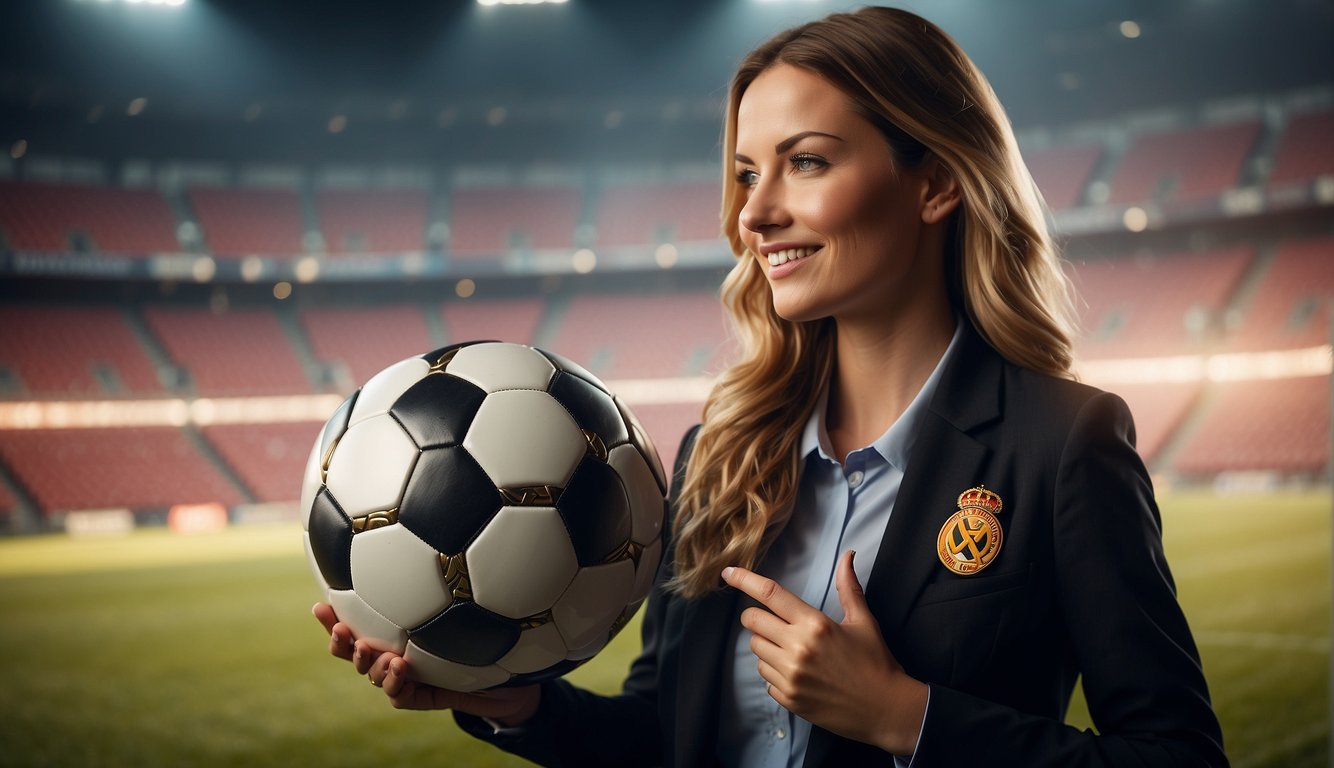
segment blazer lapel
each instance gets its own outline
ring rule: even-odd
[[[937,535],[941,526],[956,510],[957,495],[979,483],[991,450],[970,433],[999,417],[1004,361],[967,323],[960,342],[942,374],[928,411],[924,413],[905,475],[865,590],[867,603],[891,647],[933,569],[941,567],[936,554]],[[870,764],[883,759],[883,754],[871,746],[845,739],[813,727],[804,766]]]
[[[940,527],[956,510],[957,495],[983,481],[983,471],[992,451],[973,436],[977,428],[1000,417],[1001,390],[1003,383],[1003,360],[967,323],[961,342],[944,370],[909,457],[909,463],[865,591],[868,603],[887,639],[897,634],[922,588],[927,583],[934,568],[941,567],[935,550]]]

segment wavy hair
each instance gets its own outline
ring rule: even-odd
[[[722,297],[740,342],[740,360],[720,377],[709,397],[677,504],[674,576],[668,587],[688,598],[701,596],[720,587],[719,572],[727,565],[755,566],[791,516],[800,472],[798,452],[801,434],[834,364],[835,327],[832,318],[792,323],[776,315],[768,283],[756,259],[741,242],[738,217],[747,193],[729,174],[736,145],[738,105],[756,76],[777,64],[787,64],[813,72],[843,91],[854,108],[884,134],[898,166],[913,169],[932,156],[953,176],[962,202],[952,215],[944,252],[950,301],[1004,357],[1021,366],[1071,379],[1072,304],[1068,284],[1046,229],[1045,208],[1020,155],[1009,121],[987,80],[955,42],[934,24],[898,8],[868,7],[852,13],[841,13],[782,32],[750,53],[740,65],[730,87],[723,134],[723,230],[738,261],[723,283]]]

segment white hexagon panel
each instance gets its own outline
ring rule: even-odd
[[[656,478],[640,452],[634,445],[626,444],[612,449],[608,456],[608,462],[622,479],[629,498],[632,515],[631,541],[641,545],[646,545],[659,538],[666,509],[665,499],[659,489]]]
[[[400,395],[429,372],[430,364],[423,357],[404,359],[376,373],[360,390],[349,421],[349,427],[376,415],[385,413]]]
[[[408,628],[419,625],[448,607],[452,598],[441,570],[439,553],[401,525],[391,524],[353,535],[350,558],[353,586],[358,595],[377,612],[398,626]]]
[[[479,408],[462,445],[499,488],[517,488],[549,485],[563,487],[586,452],[588,443],[579,426],[565,409],[544,391],[509,390],[489,394]]]
[[[481,343],[460,348],[445,368],[445,372],[469,381],[488,393],[518,389],[545,390],[556,370],[549,360],[539,352],[527,346],[508,343]]]
[[[320,594],[327,603],[330,587],[324,578],[317,562],[312,548],[309,533],[303,535],[303,542],[307,563],[315,577]]]
[[[538,614],[551,608],[573,580],[578,569],[577,557],[559,512],[555,508],[514,506],[502,508],[465,551],[473,599],[479,606],[505,617],[519,619]]]
[[[399,653],[403,653],[407,643],[407,631],[387,619],[371,607],[355,592],[348,590],[330,590],[329,601],[340,621],[352,628],[356,638],[365,640],[377,649]]]
[[[524,630],[516,644],[506,655],[496,662],[496,665],[514,674],[522,674],[542,671],[566,659],[568,649],[555,624],[549,622],[530,629]]]
[[[461,664],[440,658],[423,650],[414,643],[408,642],[404,657],[413,673],[414,678],[423,682],[453,691],[470,692],[499,685],[509,680],[510,673],[496,665],[480,666],[472,666]]]
[[[348,517],[357,517],[370,512],[396,508],[419,452],[415,444],[392,417],[383,413],[350,426],[339,442],[327,469],[326,486]]]
[[[570,649],[580,649],[600,640],[605,641],[611,626],[630,602],[635,579],[634,562],[628,558],[611,563],[582,568],[561,598],[552,609],[553,619]]]

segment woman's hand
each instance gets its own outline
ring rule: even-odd
[[[892,754],[907,755],[914,751],[926,708],[928,686],[907,676],[885,643],[876,621],[871,614],[853,568],[853,551],[841,557],[836,573],[836,585],[845,617],[840,625],[775,582],[743,568],[724,568],[723,580],[764,605],[743,610],[740,623],[752,633],[750,647],[757,657],[760,676],[769,684],[769,694],[787,710],[834,733],[877,746]]]
[[[329,652],[334,656],[351,662],[358,674],[366,675],[374,686],[381,687],[395,708],[417,710],[453,709],[488,719],[501,726],[510,727],[521,725],[536,713],[540,699],[540,687],[536,685],[468,693],[447,690],[411,679],[407,661],[397,654],[376,649],[364,640],[357,640],[348,626],[339,622],[332,606],[326,603],[317,603],[311,611],[330,635]]]

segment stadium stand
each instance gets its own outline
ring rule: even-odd
[[[172,427],[137,427],[133,428],[95,428],[0,431],[0,457],[33,497],[44,515],[65,511],[119,507],[141,510],[165,508],[178,503],[215,502],[230,506],[246,501],[240,491],[217,471],[187,438],[182,430]]]
[[[256,189],[233,187],[193,187],[187,191],[187,198],[196,215],[203,240],[211,253],[218,257],[235,258],[258,254],[279,258],[295,256],[304,252],[303,235],[305,231],[299,194],[295,189]]]
[[[1063,210],[1077,207],[1081,203],[1084,192],[1103,153],[1102,147],[1094,145],[1080,145],[1049,148],[1023,153],[1025,161],[1049,208],[1053,210]]]
[[[1274,158],[1268,182],[1272,186],[1308,180],[1323,176],[1334,175],[1334,142],[1330,141],[1334,134],[1334,110],[1304,113],[1292,118],[1286,126]]]
[[[1254,259],[1254,251],[1248,246],[1194,253],[1145,254],[1080,262],[1070,273],[1078,291],[1083,334],[1078,344],[1080,356],[1087,359],[1193,354],[1200,352],[1217,343],[1224,309]]]
[[[1239,183],[1246,159],[1260,136],[1261,124],[1257,121],[1188,128],[1139,136],[1122,158],[1110,180],[1110,202],[1124,204],[1152,201],[1192,201],[1220,194]]]
[[[641,246],[696,241],[717,241],[722,233],[719,221],[720,199],[718,181],[703,183],[610,184],[602,189],[596,217],[596,244],[601,247]]]
[[[572,299],[550,342],[552,349],[581,362],[594,373],[605,379],[694,376],[718,369],[724,350],[725,329],[721,305],[715,293],[699,291],[693,293],[580,295]],[[625,322],[623,318],[634,318],[634,322]]]
[[[1203,387],[1201,381],[1160,383],[1120,384],[1109,388],[1125,400],[1134,418],[1137,438],[1136,447],[1144,462],[1151,468],[1157,468],[1160,451],[1168,440],[1181,426],[1188,413],[1198,400]]]
[[[529,344],[536,343],[539,329],[546,311],[545,301],[535,298],[506,298],[444,303],[440,309],[440,318],[444,327],[447,343],[454,343],[484,339]]]
[[[20,251],[69,253],[74,252],[144,256],[155,253],[180,251],[174,217],[166,200],[157,190],[79,185],[66,185],[21,181],[0,181],[0,230],[11,248]]]
[[[11,491],[4,483],[0,483],[0,522],[7,522],[14,517],[18,509],[18,501]]]
[[[431,337],[421,308],[414,304],[379,307],[329,307],[304,309],[299,314],[300,322],[316,358],[335,372],[335,382],[339,391],[349,391],[363,384],[382,368],[404,358],[425,353],[438,346]]]
[[[466,258],[492,256],[517,248],[538,250],[572,248],[582,206],[582,190],[572,186],[529,187],[525,186],[505,186],[501,187],[468,187],[453,190],[449,206],[450,236],[447,250],[453,255]]]
[[[317,213],[327,252],[334,255],[409,252],[424,250],[428,223],[428,196],[424,189],[391,189],[357,190],[323,189],[316,193],[315,200]]]
[[[236,309],[216,315],[207,309],[160,307],[145,307],[144,318],[149,328],[161,342],[169,357],[189,373],[195,394],[204,396],[276,395],[310,393],[312,387],[287,333],[273,312],[263,309]]]
[[[1270,349],[1292,349],[1323,345],[1330,342],[1330,322],[1329,305],[1334,299],[1334,236],[1286,240],[1280,244],[1254,295],[1247,306],[1241,308],[1242,316],[1240,325],[1232,336],[1229,348],[1235,351],[1260,351]]]
[[[314,442],[324,424],[317,422],[295,422],[278,424],[235,424],[206,426],[200,430],[220,457],[242,482],[257,502],[276,502],[289,501],[300,496],[301,479]]]
[[[155,396],[165,393],[156,369],[119,309],[63,306],[12,306],[0,307],[0,389],[0,397],[13,398],[21,395],[38,398],[104,398],[134,395]]]
[[[1316,474],[1322,472],[1329,458],[1330,379],[1326,376],[1215,383],[1216,392],[1208,404],[1205,418],[1174,460],[1174,469],[1186,475],[1206,476],[1227,471],[1265,469],[1283,472]]]

